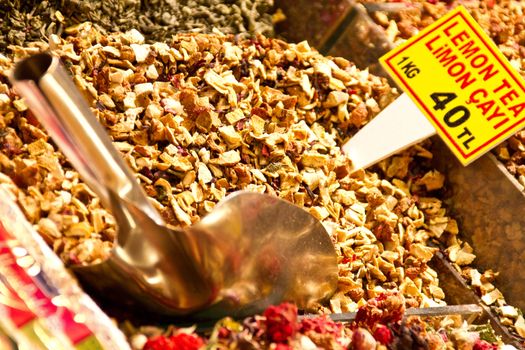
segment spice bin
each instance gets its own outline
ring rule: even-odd
[[[282,41],[257,38],[245,41],[239,37],[177,35],[171,47],[160,42],[150,46],[140,32],[132,31],[109,37],[84,24],[71,29],[69,43],[51,35],[50,45],[60,54],[99,117],[159,210],[167,221],[190,225],[211,210],[227,191],[245,188],[277,194],[304,207],[319,219],[336,218],[324,221],[339,245],[342,276],[340,286],[343,291],[335,296],[330,305],[319,306],[316,311],[344,311],[366,298],[378,297],[386,287],[410,290],[428,306],[443,300],[426,298],[421,290],[437,296],[446,294],[448,303],[482,303],[474,290],[466,284],[457,265],[447,261],[455,253],[450,250],[440,252],[429,238],[415,230],[405,233],[421,240],[399,247],[402,254],[380,251],[393,232],[384,223],[399,219],[393,211],[397,204],[402,218],[425,226],[425,217],[435,203],[428,199],[407,195],[407,183],[361,172],[351,177],[344,158],[337,146],[348,130],[354,132],[390,101],[394,95],[384,81],[357,70],[347,60],[322,58],[307,44],[288,45]],[[115,235],[113,219],[65,160],[48,142],[27,107],[10,92],[1,90],[0,108],[7,98],[12,114],[5,121],[32,142],[23,146],[30,151],[13,164],[4,157],[0,159],[8,170],[16,170],[15,182],[26,185],[35,173],[35,163],[43,169],[51,187],[63,181],[67,184],[52,194],[12,190],[16,197],[0,196],[5,201],[17,200],[48,245],[52,245],[66,264],[100,261],[110,249]],[[446,174],[448,194],[447,206],[458,218],[461,234],[475,249],[477,257],[473,264],[501,271],[496,283],[512,304],[523,306],[519,293],[524,256],[520,251],[522,221],[516,208],[523,208],[523,199],[515,187],[504,188],[501,168],[489,155],[463,170],[435,140],[434,158],[430,164]],[[288,19],[278,24],[281,35],[296,43],[306,39],[325,54],[343,56],[367,68],[379,56],[367,56],[377,49],[388,50],[393,44],[380,40],[385,30],[380,26],[373,32],[358,32],[370,45],[363,51],[349,26],[356,12],[351,1],[325,0],[315,3],[302,1],[277,1],[276,5]],[[45,214],[61,214],[65,201],[73,202],[74,214],[66,207],[67,234],[63,237],[55,222],[47,217],[40,217],[39,206],[46,206]],[[483,320],[489,320],[505,342],[513,343],[513,337],[500,323],[498,316],[486,305]],[[13,158],[20,155],[17,142],[3,144]],[[81,241],[91,230],[88,215],[93,215],[94,239]],[[39,51],[42,47],[17,50],[19,56]],[[405,275],[424,276],[418,286]],[[12,179],[5,176],[0,182],[13,187]],[[15,132],[5,132],[4,138],[13,141]],[[505,251],[506,255],[492,253],[492,246]],[[344,217],[345,228],[341,230],[337,221]],[[497,291],[484,297],[487,305]],[[366,215],[384,220],[367,222]],[[272,117],[279,118],[279,123],[267,124]],[[507,200],[511,200],[514,211],[509,213]],[[1,89],[8,90],[5,81],[0,81]],[[373,72],[380,74],[380,66],[374,65]],[[0,64],[12,64],[0,56]],[[325,165],[331,168],[325,174],[321,168]],[[126,110],[119,118],[115,110]],[[481,277],[472,272],[471,281]],[[262,89],[261,94],[253,94],[253,89]],[[29,225],[22,217],[14,220]],[[386,276],[398,276],[395,283]],[[239,101],[239,107],[232,111],[231,107]],[[110,314],[112,307],[101,306]],[[417,305],[416,298],[407,302]],[[88,45],[79,38],[91,40]],[[255,75],[260,82],[250,81]],[[22,123],[13,122],[14,115]],[[370,2],[364,8],[373,9]]]

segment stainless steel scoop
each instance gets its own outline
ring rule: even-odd
[[[199,222],[185,229],[168,229],[159,213],[153,207],[120,155],[61,65],[57,57],[45,53],[30,57],[18,63],[11,77],[14,86],[85,181],[100,197],[102,202],[115,216],[118,226],[117,240],[109,258],[100,264],[73,268],[79,277],[101,293],[123,301],[130,300],[149,311],[170,315],[193,314],[203,318],[213,318],[228,315],[242,316],[260,311],[270,304],[285,300],[296,302],[300,308],[307,308],[328,298],[336,290],[338,269],[334,247],[323,225],[307,212],[289,203],[272,196],[248,192],[234,193],[218,204],[214,210]]]

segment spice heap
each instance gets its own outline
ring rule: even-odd
[[[156,329],[146,329],[131,337],[131,342],[135,350],[168,350],[175,349],[196,350],[206,346],[210,348],[246,349],[311,350],[319,349],[334,350],[352,349],[359,350],[382,349],[463,349],[488,350],[501,348],[502,344],[498,344],[491,332],[482,332],[478,329],[462,324],[460,316],[449,316],[440,319],[427,320],[417,317],[408,317],[404,319],[405,302],[399,294],[385,293],[369,301],[358,310],[356,319],[349,323],[334,322],[326,316],[299,319],[296,307],[290,304],[269,307],[263,314],[248,318],[240,322],[227,318],[218,322],[210,334],[202,337],[195,333],[194,329],[171,329],[163,333]]]
[[[499,1],[414,1],[396,11],[377,11],[372,16],[377,23],[383,26],[389,39],[394,43],[398,44],[415,35],[422,29],[444,15],[452,8],[461,4],[466,7],[471,14],[497,45],[500,50],[507,58],[513,67],[525,78],[525,2],[512,0]],[[494,150],[495,155],[506,165],[511,174],[515,175],[521,185],[525,187],[525,132],[520,132],[503,143]]]
[[[361,171],[351,175],[348,161],[338,146],[365,124],[396,96],[384,80],[359,70],[345,59],[324,57],[309,47],[307,43],[292,44],[262,37],[244,40],[231,36],[195,34],[177,35],[170,46],[164,43],[144,44],[144,37],[136,30],[104,36],[89,24],[76,27],[66,39],[51,36],[51,47],[63,60],[100,121],[105,127],[156,207],[169,224],[190,226],[211,210],[228,193],[241,189],[268,193],[288,200],[304,208],[321,220],[332,236],[339,255],[339,287],[328,306],[319,306],[318,312],[354,311],[368,300],[390,290],[401,291],[408,306],[430,306],[444,303],[437,273],[427,265],[438,249],[430,245],[437,240],[448,246],[448,255],[458,266],[467,267],[475,258],[471,247],[457,238],[458,229],[455,220],[447,217],[440,199],[412,195],[417,187],[432,192],[443,187],[444,176],[433,169],[413,179],[409,167],[433,156],[420,145],[382,165],[391,182],[373,172]],[[1,182],[13,192],[28,219],[66,264],[86,264],[101,261],[109,254],[115,235],[114,219],[54,146],[27,107],[10,88],[6,78],[2,76],[0,88],[0,160]],[[40,43],[29,48],[11,47],[14,60],[46,48],[48,44]],[[13,61],[4,57],[0,62],[3,76],[13,66]],[[521,316],[513,320],[517,325],[524,320]]]
[[[266,12],[273,6],[273,0],[185,0],[181,1],[167,0],[51,0],[44,1],[28,0],[7,0],[0,2],[0,52],[5,51],[9,44],[22,45],[27,42],[36,41],[54,34],[61,35],[69,27],[87,21],[93,22],[98,29],[103,32],[125,31],[133,28],[141,30],[149,41],[160,41],[169,40],[171,36],[179,32],[209,33],[215,28],[226,34],[249,33],[273,34],[272,16]]]

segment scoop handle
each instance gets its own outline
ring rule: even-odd
[[[134,203],[159,224],[164,223],[159,214],[152,206],[133,175],[102,126],[97,120],[87,103],[60,62],[59,58],[49,53],[41,53],[29,57],[21,61],[16,65],[10,78],[16,90],[25,100],[27,104],[84,180],[99,196],[106,207],[110,207],[109,189],[120,197]]]

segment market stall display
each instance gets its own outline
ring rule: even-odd
[[[328,58],[321,55],[304,42],[293,44],[260,36],[244,39],[232,35],[178,34],[171,43],[149,42],[137,30],[108,34],[89,24],[82,24],[69,29],[66,37],[50,36],[49,42],[10,47],[8,56],[1,56],[0,113],[1,144],[0,165],[2,187],[9,189],[29,220],[67,266],[99,262],[108,256],[115,238],[115,219],[57,149],[26,105],[11,88],[6,77],[15,60],[50,48],[61,57],[92,108],[157,209],[166,221],[174,225],[187,226],[199,221],[227,194],[241,189],[269,193],[299,205],[321,220],[330,233],[339,255],[339,286],[329,304],[316,306],[312,311],[323,313],[357,310],[371,300],[394,290],[404,296],[404,305],[413,307],[443,305],[447,290],[437,272],[428,265],[441,248],[458,269],[482,290],[516,334],[525,335],[525,321],[517,308],[507,305],[495,281],[497,274],[489,270],[479,271],[471,266],[477,252],[460,237],[457,223],[447,212],[441,200],[446,177],[433,168],[427,142],[381,163],[375,170],[350,174],[349,163],[338,147],[398,95],[385,80],[372,75],[343,58]],[[140,332],[129,338],[135,348],[142,348],[154,333]],[[256,329],[232,326],[245,335]],[[188,331],[167,333],[170,339]]]

